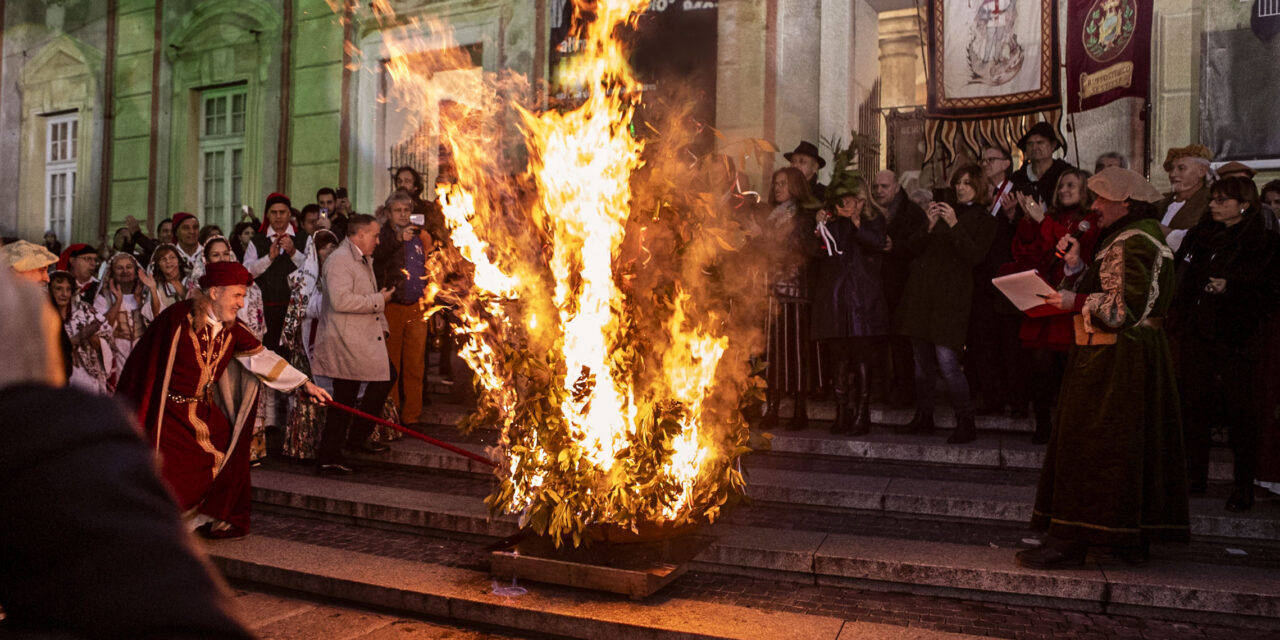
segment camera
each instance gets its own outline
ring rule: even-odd
[[[425,223],[425,216],[422,214],[411,214],[409,217],[409,221],[411,225],[419,226],[423,226]]]

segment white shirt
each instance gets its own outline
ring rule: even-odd
[[[1169,204],[1165,214],[1161,221],[1162,226],[1168,227],[1176,215],[1185,205],[1186,201],[1174,201]],[[1166,237],[1166,241],[1172,250],[1176,252],[1179,248],[1182,241],[1188,230],[1170,230]]]
[[[178,253],[190,268],[194,268],[195,265],[203,262],[203,250],[201,246],[197,244],[196,248],[192,253],[188,254],[180,245],[175,243],[173,246],[175,247]]]
[[[250,242],[246,248],[243,263],[255,279],[262,275],[270,266],[272,261],[269,255],[259,257],[257,252],[256,245]],[[291,258],[296,267],[302,267],[306,257],[303,251],[296,250]],[[266,234],[269,241],[273,243],[278,235],[282,235],[273,228],[269,227]],[[294,228],[291,223],[283,235],[296,236]]]
[[[1013,186],[1011,180],[1005,179],[997,189],[994,195],[994,203],[990,213],[994,216],[998,215],[1001,209],[1001,200],[1004,196],[1006,194],[1010,192]]]

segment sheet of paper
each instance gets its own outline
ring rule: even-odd
[[[1056,292],[1034,269],[995,278],[991,282],[1020,310],[1024,311],[1046,304],[1043,297]]]

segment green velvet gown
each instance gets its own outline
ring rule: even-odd
[[[1152,540],[1185,541],[1190,537],[1186,473],[1177,389],[1170,351],[1163,327],[1139,322],[1145,318],[1164,319],[1175,291],[1173,256],[1156,221],[1127,216],[1104,231],[1096,257],[1080,281],[1076,302],[1095,330],[1118,332],[1115,345],[1072,346],[1036,497],[1031,526],[1062,539],[1117,546],[1132,546]]]

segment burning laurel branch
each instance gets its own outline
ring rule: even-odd
[[[607,373],[586,367],[570,372],[563,357],[564,336],[546,339],[543,322],[529,323],[533,308],[546,306],[547,300],[486,290],[473,280],[477,267],[448,246],[430,256],[434,270],[454,273],[436,298],[461,320],[462,354],[476,372],[477,409],[459,423],[463,429],[500,425],[498,487],[485,501],[494,512],[520,513],[522,524],[560,544],[589,542],[588,526],[604,522],[635,531],[648,524],[680,525],[714,520],[745,488],[736,460],[748,451],[749,430],[740,408],[763,401],[763,383],[746,364],[759,343],[760,314],[742,289],[744,271],[734,265],[748,262],[738,224],[696,183],[700,176],[683,166],[676,152],[660,143],[649,146],[647,158],[652,171],[642,178],[625,238],[613,262],[612,282],[624,293],[613,308],[609,332],[608,377],[616,387],[636,390],[621,414],[611,415],[623,445],[603,460],[572,419],[593,412],[592,400]],[[544,271],[532,281],[550,284],[551,238],[543,236],[541,264],[525,273]],[[671,380],[690,370],[712,373],[692,382],[708,389],[691,389]],[[578,407],[579,416],[565,416],[565,406]],[[532,219],[516,226],[533,229]]]
[[[457,182],[439,187],[436,196],[452,239],[428,257],[430,314],[447,308],[462,344],[459,351],[474,373],[479,405],[460,427],[500,426],[498,487],[486,502],[494,512],[519,513],[522,524],[560,544],[589,542],[591,525],[608,524],[636,531],[650,525],[677,526],[714,519],[745,488],[736,462],[748,449],[749,433],[740,408],[761,401],[762,384],[747,365],[761,341],[763,291],[752,288],[754,263],[731,208],[721,205],[686,149],[696,127],[684,101],[652,102],[643,140],[632,130],[641,87],[632,76],[616,30],[632,23],[648,0],[602,0],[574,5],[594,12],[580,27],[581,54],[561,76],[583,88],[582,104],[564,109],[542,109],[523,103],[502,83],[454,87],[453,96],[471,96],[439,114],[441,137],[456,166]],[[416,72],[393,51],[388,68],[401,88],[433,105],[430,73]],[[505,117],[514,112],[528,164],[515,170],[504,164]]]

